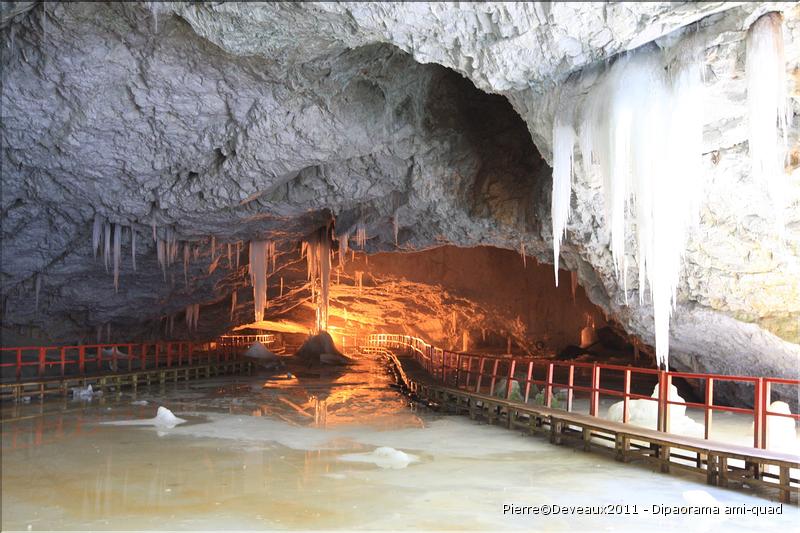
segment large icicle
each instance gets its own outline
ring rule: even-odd
[[[92,245],[93,255],[96,260],[97,254],[99,250],[102,231],[103,229],[103,218],[99,214],[95,214],[93,223],[92,236]]]
[[[251,241],[249,247],[249,269],[251,284],[253,286],[254,298],[254,316],[256,322],[262,321],[264,316],[264,310],[267,304],[267,272],[266,241]]]
[[[674,306],[688,231],[696,221],[703,185],[702,164],[702,49],[690,38],[674,48],[661,50],[653,44],[620,57],[597,80],[582,100],[560,102],[553,130],[554,155],[552,215],[556,274],[560,240],[568,219],[575,136],[571,115],[576,112],[580,122],[579,143],[584,169],[599,176],[602,180],[605,203],[605,224],[615,265],[627,299],[627,260],[625,255],[626,229],[635,226],[639,275],[639,296],[642,300],[647,285],[650,289],[654,309],[657,359],[666,367],[669,350],[669,319]],[[625,223],[628,214],[634,217],[634,224]]]
[[[111,224],[107,220],[104,224],[104,246],[103,250],[104,258],[104,264],[107,273],[109,269],[109,262],[111,258]]]
[[[188,274],[189,264],[191,253],[190,247],[188,242],[185,241],[183,251],[183,264],[185,283],[186,288],[188,288]]]
[[[554,265],[555,285],[558,286],[558,280],[560,245],[566,231],[566,227],[569,217],[572,175],[573,171],[573,153],[575,141],[575,131],[572,125],[564,123],[560,116],[554,121],[553,132],[553,190],[551,204],[554,258]]]
[[[237,293],[235,289],[232,293],[231,301],[230,316],[230,321],[233,322],[234,318],[235,311],[237,303]]]
[[[787,137],[792,115],[788,102],[786,64],[784,56],[783,23],[781,13],[771,12],[762,16],[749,28],[746,43],[746,66],[749,144],[753,177],[764,185],[773,204],[776,225],[779,233],[783,234],[787,179],[784,170],[788,145]]]
[[[41,283],[42,277],[41,273],[36,273],[34,281],[35,299],[35,313],[38,314],[41,288]]]

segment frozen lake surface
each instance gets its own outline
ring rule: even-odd
[[[387,386],[392,380],[377,361],[363,361],[344,374],[304,374],[291,378],[247,377],[191,382],[133,394],[107,394],[90,402],[53,400],[41,404],[3,405],[2,464],[2,530],[86,529],[395,529],[621,531],[795,531],[800,521],[799,507],[783,505],[781,516],[690,516],[654,514],[653,507],[720,504],[723,514],[726,506],[779,506],[776,501],[706,485],[700,477],[665,475],[637,465],[623,465],[606,456],[586,453],[497,427],[478,424],[465,417],[437,415],[415,405]],[[639,514],[602,516],[528,515],[503,514],[504,505],[533,506],[566,506],[636,505]],[[154,419],[160,405],[186,421],[171,427],[154,423],[110,425],[102,422]]]

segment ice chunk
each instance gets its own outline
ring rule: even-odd
[[[186,422],[186,420],[175,416],[172,411],[162,406],[159,406],[155,417],[148,419],[139,419],[102,422],[103,425],[122,426],[152,426],[157,428],[170,429]]]
[[[369,453],[347,454],[340,456],[340,460],[352,462],[372,463],[381,468],[386,469],[401,469],[406,468],[409,464],[418,460],[417,457],[393,448],[392,447],[380,447]]]
[[[141,406],[145,406],[148,405],[148,401],[146,400],[137,400],[131,402],[131,405]]]
[[[102,395],[102,391],[94,391],[91,384],[90,384],[85,387],[77,387],[71,389],[74,400],[91,400],[93,397]]]

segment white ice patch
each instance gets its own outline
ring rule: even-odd
[[[145,406],[148,405],[148,401],[144,400],[138,400],[137,401],[133,401],[132,400],[131,405],[141,406]]]
[[[102,422],[103,425],[124,426],[152,426],[161,429],[171,429],[187,421],[177,417],[168,409],[162,406],[159,406],[155,417],[148,419],[139,419]]]
[[[78,400],[91,400],[93,397],[102,395],[102,391],[94,391],[91,384],[90,384],[84,388],[82,387],[72,388],[73,399]]]
[[[628,423],[651,429],[657,429],[658,409],[658,402],[653,400],[636,399],[628,401],[629,418]],[[704,427],[686,415],[686,405],[669,405],[669,412],[670,432],[689,436],[704,437]],[[624,403],[620,401],[610,405],[606,419],[617,422],[623,422]],[[670,391],[668,397],[669,401],[685,403],[684,399],[680,396],[677,389],[674,385],[670,385]],[[651,397],[657,400],[659,396],[658,391],[658,385],[656,385]]]
[[[353,462],[370,463],[384,469],[401,469],[405,468],[412,462],[416,461],[417,457],[390,447],[380,447],[371,452],[367,453],[346,454],[339,457],[339,460]]]

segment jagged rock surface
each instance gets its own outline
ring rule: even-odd
[[[113,322],[116,335],[139,334],[148,321],[178,312],[193,301],[224,308],[232,288],[246,283],[245,249],[239,270],[226,268],[225,243],[267,236],[280,242],[284,258],[296,257],[295,243],[335,215],[339,235],[352,230],[358,220],[366,221],[369,251],[395,249],[391,218],[398,212],[400,249],[417,249],[445,243],[525,248],[542,261],[550,261],[550,132],[561,83],[572,72],[695,23],[706,43],[709,102],[705,138],[709,184],[699,229],[691,238],[672,331],[673,366],[737,373],[797,375],[800,350],[800,174],[791,177],[787,242],[779,243],[770,230],[770,206],[764,192],[750,179],[745,127],[744,36],[748,25],[769,8],[787,10],[787,61],[796,74],[800,52],[800,13],[790,4],[716,3],[518,4],[363,3],[349,4],[37,4],[18,2],[3,10],[2,242],[3,327],[36,326],[53,338],[82,337],[100,324]],[[562,263],[576,272],[590,297],[631,332],[652,343],[652,311],[632,296],[626,306],[603,234],[602,201],[598,184],[578,173]],[[127,246],[119,295],[90,247],[94,213],[138,230],[138,272],[131,272]],[[185,288],[180,260],[163,281],[150,234],[150,223],[174,227],[180,239],[200,247],[200,257],[191,260],[190,285]],[[32,305],[36,274],[41,276],[40,310]],[[209,235],[217,235],[216,263],[211,267]],[[799,104],[795,73],[792,91],[795,114]],[[227,327],[223,318],[209,332]],[[797,119],[790,140],[797,142]]]

